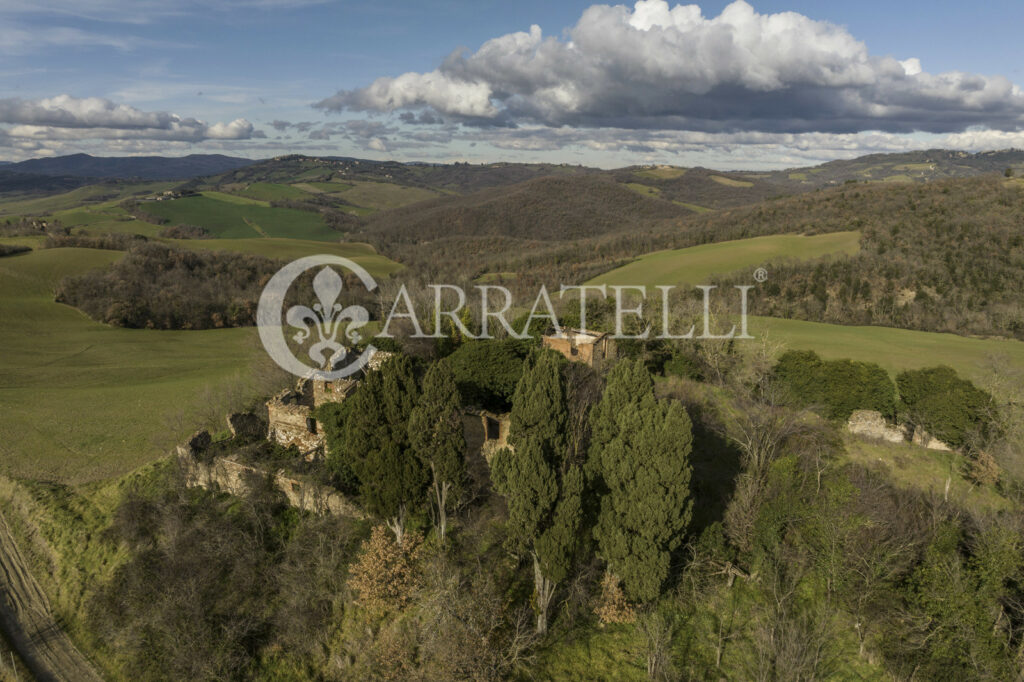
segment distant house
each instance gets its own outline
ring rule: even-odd
[[[595,369],[601,369],[607,361],[615,358],[617,350],[613,338],[607,333],[565,328],[559,333],[550,332],[542,337],[542,346],[559,352],[570,361],[581,362]]]

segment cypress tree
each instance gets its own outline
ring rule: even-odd
[[[689,487],[691,472],[689,457],[692,446],[692,427],[684,408],[678,402],[662,403],[655,398],[652,383],[641,362],[624,360],[611,372],[604,396],[594,412],[594,433],[590,462],[605,491],[601,498],[599,517],[594,533],[601,554],[607,563],[609,571],[622,581],[625,594],[633,601],[648,602],[658,597],[669,572],[672,553],[680,546],[691,516],[692,503]]]
[[[495,487],[507,499],[509,511],[508,531],[510,541],[516,551],[529,553],[533,562],[538,633],[545,634],[547,627],[547,611],[557,585],[568,576],[577,550],[582,516],[583,477],[580,469],[569,462],[566,434],[567,412],[558,356],[548,351],[536,356],[520,380],[513,398],[509,440],[515,451],[503,450],[495,456]]]
[[[397,544],[402,545],[405,520],[408,510],[420,502],[427,484],[427,475],[423,463],[412,453],[408,436],[408,421],[419,396],[411,361],[407,356],[400,355],[387,361],[380,369],[370,372],[356,392],[346,400],[354,402],[345,412],[346,419],[341,426],[340,449],[333,457],[344,457],[351,465],[359,481],[359,497],[367,511],[382,517],[395,535]]]
[[[447,525],[447,512],[450,504],[456,500],[461,491],[465,476],[465,441],[460,409],[460,399],[454,376],[447,363],[438,362],[431,367],[424,378],[421,395],[409,418],[409,439],[412,451],[431,475],[431,492],[436,514],[435,518],[440,542],[444,544]]]

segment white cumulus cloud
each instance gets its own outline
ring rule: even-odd
[[[975,126],[1011,131],[1024,129],[1024,93],[1007,78],[956,72],[928,74],[916,57],[903,60],[870,54],[866,45],[841,27],[792,12],[760,14],[744,0],[729,4],[718,17],[706,18],[698,5],[670,5],[663,0],[641,0],[632,7],[600,5],[589,6],[564,38],[544,35],[540,27],[491,39],[473,53],[455,51],[432,71],[379,78],[363,88],[342,91],[314,105],[328,111],[427,111],[464,123],[495,126],[532,125],[733,132],[751,130],[782,133],[883,131],[949,133]]]

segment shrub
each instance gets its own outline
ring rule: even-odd
[[[390,532],[382,524],[373,528],[371,537],[364,542],[358,560],[351,568],[348,584],[358,595],[358,603],[368,610],[382,612],[402,609],[411,601],[420,585],[421,576],[418,564],[422,553],[422,536],[412,533],[406,534],[402,547],[398,546]]]
[[[986,438],[991,430],[992,422],[990,410],[993,403],[991,395],[975,386],[968,380],[959,377],[948,365],[923,369],[906,371],[898,375],[896,383],[899,389],[901,408],[909,422],[924,429],[935,437],[956,448],[964,447],[974,437]]]
[[[824,361],[814,351],[788,351],[780,357],[773,371],[773,377],[782,386],[791,402],[802,407],[818,406],[827,419],[844,420],[856,409],[875,409],[888,419],[894,419],[896,411],[895,387],[887,372],[876,364],[852,361],[847,359]]]
[[[445,359],[453,372],[463,403],[499,411],[507,410],[513,393],[523,370],[527,347],[524,342],[512,340],[482,340],[466,342]]]
[[[4,244],[0,244],[0,257],[12,255],[27,252],[32,250],[30,247],[21,245]]]
[[[207,239],[211,237],[209,231],[200,226],[185,224],[179,224],[165,227],[160,231],[159,236],[164,238],[181,239]]]

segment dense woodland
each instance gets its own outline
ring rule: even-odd
[[[500,342],[463,342],[444,359],[425,361],[401,354],[368,377],[352,398],[320,414],[332,443],[327,464],[337,482],[373,516],[366,522],[301,515],[259,485],[246,500],[182,489],[172,467],[126,496],[108,536],[131,554],[88,608],[97,645],[128,678],[165,679],[523,679],[574,670],[577,675],[663,679],[818,679],[889,675],[899,679],[1009,679],[1024,661],[1023,519],[1017,512],[995,515],[962,509],[938,496],[894,488],[885,477],[845,461],[836,424],[848,410],[874,406],[879,398],[935,429],[986,423],[971,385],[941,369],[912,374],[849,397],[862,384],[856,372],[803,355],[772,363],[755,354],[740,361],[720,381],[654,380],[641,360],[622,359],[603,377],[554,353],[531,350],[521,360],[511,403],[510,447],[487,463],[464,460],[457,365],[465,376],[482,376],[491,355],[466,348],[499,348]],[[590,670],[576,652],[594,637],[612,637],[626,654],[616,669]],[[829,390],[808,411],[792,392],[801,364],[828,377]],[[1015,482],[1004,475],[999,484],[1015,496]]]
[[[79,308],[98,321],[124,327],[170,329],[199,329],[253,325],[260,291],[282,263],[257,256],[224,252],[191,251],[153,243],[143,243],[129,248],[125,256],[110,268],[63,280],[57,289],[56,300]],[[75,246],[85,246],[80,240],[96,239],[98,249],[104,238],[70,237]],[[113,239],[127,235],[109,235]]]
[[[791,232],[827,232],[846,229],[862,230],[861,254],[814,264],[771,264],[771,282],[759,289],[754,311],[766,315],[845,324],[866,324],[955,333],[1024,337],[1024,207],[1024,193],[996,177],[898,188],[857,187],[782,201],[744,211],[734,219],[749,225],[752,233],[767,233],[788,225]]]

